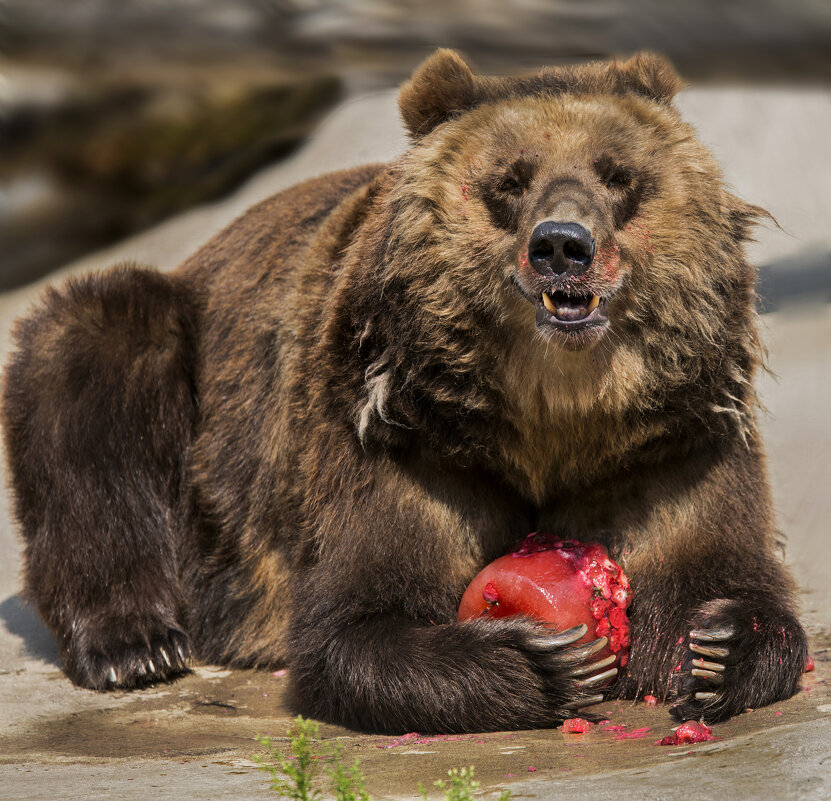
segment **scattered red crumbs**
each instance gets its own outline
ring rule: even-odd
[[[643,701],[645,705],[650,706],[654,706],[658,704],[658,699],[654,695],[648,694],[643,697]]]
[[[682,636],[677,640],[676,644],[679,645],[684,643],[684,637]]]
[[[564,733],[584,733],[590,730],[594,724],[587,720],[579,718],[565,719],[562,728]]]
[[[416,732],[411,732],[388,741],[387,743],[379,744],[376,747],[380,749],[389,749],[404,745],[421,745],[444,741],[470,741],[476,738],[471,735],[445,735],[423,736]],[[485,742],[479,740],[476,742]]]
[[[804,672],[811,672],[815,670],[815,663],[813,657],[809,656],[805,664]]]
[[[657,743],[662,746],[670,745],[693,744],[712,740],[719,739],[712,734],[712,730],[704,724],[694,721],[687,721],[677,728],[673,734],[665,737]]]

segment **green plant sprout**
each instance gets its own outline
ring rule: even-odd
[[[318,742],[319,724],[298,715],[288,733],[290,742],[291,757],[284,756],[280,747],[274,744],[269,736],[261,736],[256,739],[268,752],[267,756],[255,755],[254,762],[271,776],[271,788],[290,801],[319,801],[324,798],[323,790],[315,786],[318,763],[322,760],[328,760],[332,765],[328,771],[329,787],[335,801],[370,801],[370,797],[365,788],[365,782],[358,758],[348,767],[344,764],[342,744],[338,743],[335,747],[322,752]],[[473,801],[473,793],[480,785],[474,778],[474,766],[448,770],[448,779],[435,781],[434,786],[444,793],[444,801]],[[497,801],[508,801],[511,797],[511,791],[506,789],[498,796]],[[418,789],[423,799],[428,799],[428,792],[420,783]]]

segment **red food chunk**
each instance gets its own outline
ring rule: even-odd
[[[644,703],[648,706],[654,706],[658,703],[658,699],[654,696],[650,694],[646,694],[643,698]]]
[[[804,668],[804,672],[811,672],[815,670],[815,663],[813,657],[809,656],[806,661]]]
[[[677,728],[673,734],[665,737],[660,741],[659,745],[676,745],[697,743],[717,739],[713,734],[711,729],[704,724],[694,721],[687,721]]]
[[[579,642],[590,642],[601,636],[609,637],[609,645],[592,658],[598,661],[613,653],[617,656],[616,664],[622,668],[628,659],[629,623],[626,610],[631,600],[629,583],[621,567],[611,560],[602,545],[581,543],[575,540],[561,540],[549,534],[536,532],[527,536],[514,551],[490,563],[474,578],[462,596],[457,619],[464,620],[482,617],[497,618],[520,614],[531,616],[561,631],[583,623],[588,627],[587,633]]]
[[[573,718],[571,719],[566,719],[563,723],[562,729],[564,733],[584,733],[590,730],[593,725],[593,723],[584,719],[578,718]]]

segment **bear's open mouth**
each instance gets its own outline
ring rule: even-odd
[[[599,307],[601,299],[599,295],[572,295],[559,291],[550,294],[542,291],[541,298],[544,308],[559,321],[569,323],[584,321]]]
[[[603,330],[609,322],[606,312],[607,298],[594,294],[574,294],[558,290],[556,291],[542,291],[536,302],[537,308],[537,325],[543,328],[552,329],[566,335],[573,335],[591,330],[598,332]]]

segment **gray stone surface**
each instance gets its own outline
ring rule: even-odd
[[[700,801],[725,798],[822,799],[831,797],[829,781],[831,718],[830,588],[831,430],[827,417],[831,384],[831,308],[818,300],[812,303],[784,301],[762,320],[773,374],[760,377],[759,388],[770,413],[763,420],[780,523],[788,538],[787,557],[800,583],[805,620],[813,636],[818,671],[805,677],[805,690],[790,701],[741,716],[716,728],[720,741],[687,748],[658,748],[653,743],[672,727],[666,709],[627,704],[605,704],[601,709],[615,724],[650,728],[644,737],[620,740],[612,731],[570,736],[551,731],[403,741],[358,735],[329,726],[321,730],[325,738],[341,737],[347,754],[361,757],[374,795],[414,798],[417,781],[429,785],[450,767],[476,764],[485,792],[510,784],[516,797],[671,799],[694,797]],[[10,799],[266,798],[274,795],[251,761],[257,734],[283,734],[291,717],[281,699],[282,678],[267,673],[202,667],[175,684],[133,693],[98,694],[73,688],[57,668],[55,645],[34,614],[18,597],[20,554],[5,495],[0,495],[0,795]],[[831,161],[826,131],[831,120],[831,91],[709,89],[686,92],[680,103],[722,160],[729,180],[741,196],[767,206],[791,232],[764,227],[751,251],[758,264],[777,261],[777,270],[786,271],[806,253],[831,251],[827,221],[831,216]],[[306,177],[351,164],[388,159],[404,147],[391,92],[347,102],[328,118],[316,137],[290,161],[263,172],[225,202],[191,211],[146,233],[66,267],[63,276],[130,258],[169,269],[256,200]],[[0,355],[8,352],[10,323],[37,296],[38,286],[0,296]]]

